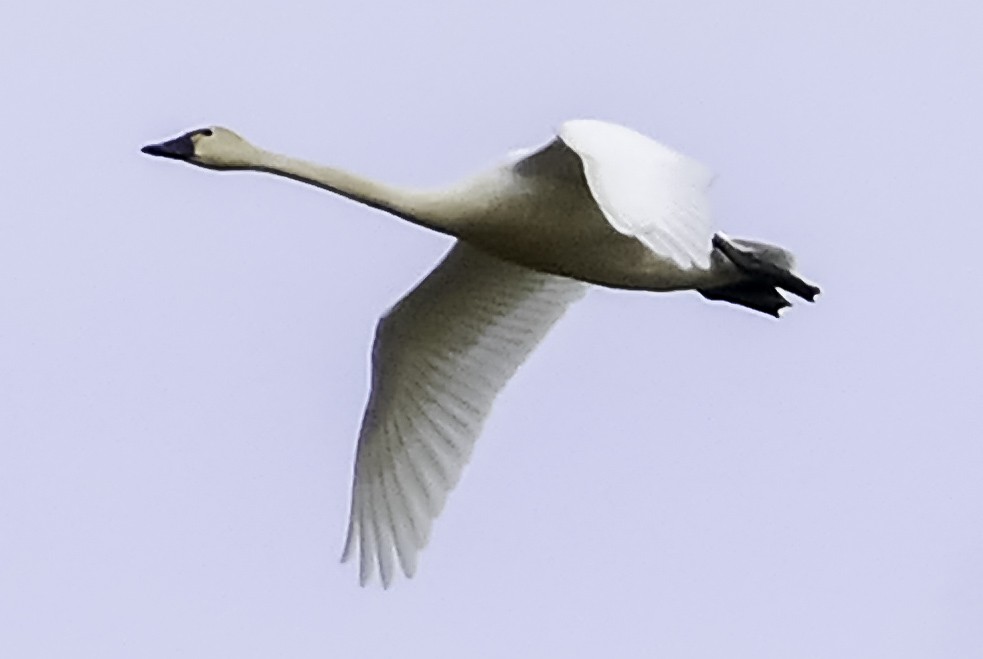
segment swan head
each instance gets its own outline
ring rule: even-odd
[[[226,170],[245,169],[257,163],[258,149],[234,132],[225,128],[214,126],[190,131],[176,138],[156,144],[147,145],[140,150],[145,154],[179,160],[209,169]]]

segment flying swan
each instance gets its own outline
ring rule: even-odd
[[[194,130],[169,141],[144,147],[142,152],[216,170],[251,170],[282,176],[313,185],[458,239],[446,256],[422,282],[385,314],[377,326],[372,356],[372,385],[358,441],[349,523],[342,561],[358,554],[360,583],[365,586],[378,566],[384,587],[392,584],[397,560],[404,574],[412,578],[434,521],[460,476],[497,394],[571,303],[582,297],[589,285],[650,291],[696,290],[709,299],[729,302],[775,316],[789,304],[778,288],[812,302],[819,289],[794,275],[792,254],[774,245],[730,238],[713,229],[706,194],[712,175],[698,162],[629,129],[597,120],[566,121],[552,141],[541,147],[513,154],[499,167],[436,191],[408,189],[378,183],[336,168],[313,164],[260,149],[221,126]]]

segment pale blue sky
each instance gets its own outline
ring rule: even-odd
[[[983,10],[977,2],[733,2],[468,3],[242,3],[18,3],[0,22],[0,145],[0,655],[7,657],[685,657],[690,658],[983,657],[983,444],[980,425],[980,301]],[[427,271],[449,240],[313,189],[259,175],[221,175],[141,156],[140,145],[207,123],[225,124],[262,146],[406,184],[438,184],[489,165],[512,148],[543,142],[563,118],[610,118],[652,135],[704,161],[719,174],[712,197],[720,226],[731,235],[768,239],[791,248],[824,292],[817,305],[798,304],[780,322],[686,294],[656,296],[596,291],[570,313],[506,390],[422,558],[419,576],[388,591],[358,588],[354,567],[337,563],[345,528],[355,436],[366,394],[368,349],[377,317]]]

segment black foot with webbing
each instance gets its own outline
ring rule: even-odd
[[[714,288],[700,289],[700,293],[708,299],[725,301],[743,306],[778,317],[780,310],[791,305],[777,289],[782,288],[812,303],[820,291],[818,287],[808,283],[774,261],[782,262],[784,259],[771,259],[763,258],[764,252],[748,249],[744,249],[718,234],[713,237],[712,242],[713,246],[747,276],[746,280],[733,284]]]

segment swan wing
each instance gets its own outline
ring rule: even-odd
[[[637,238],[657,254],[672,261],[682,269],[709,269],[713,233],[707,191],[714,175],[702,164],[628,128],[596,120],[577,120],[564,123],[559,132],[560,139],[581,158],[585,178],[591,193],[604,216],[617,231]]]
[[[513,151],[510,155],[513,172],[522,177],[555,179],[577,184],[583,182],[583,166],[580,157],[558,137],[548,143],[537,148]]]
[[[585,294],[585,283],[545,274],[499,260],[459,241],[442,261],[413,291],[396,304],[378,323],[372,357],[372,389],[364,416],[357,449],[349,526],[342,561],[359,556],[361,584],[366,584],[378,566],[384,586],[391,584],[397,559],[407,577],[414,575],[418,552],[426,545],[433,520],[439,514],[449,491],[456,485],[497,394],[570,304]]]

